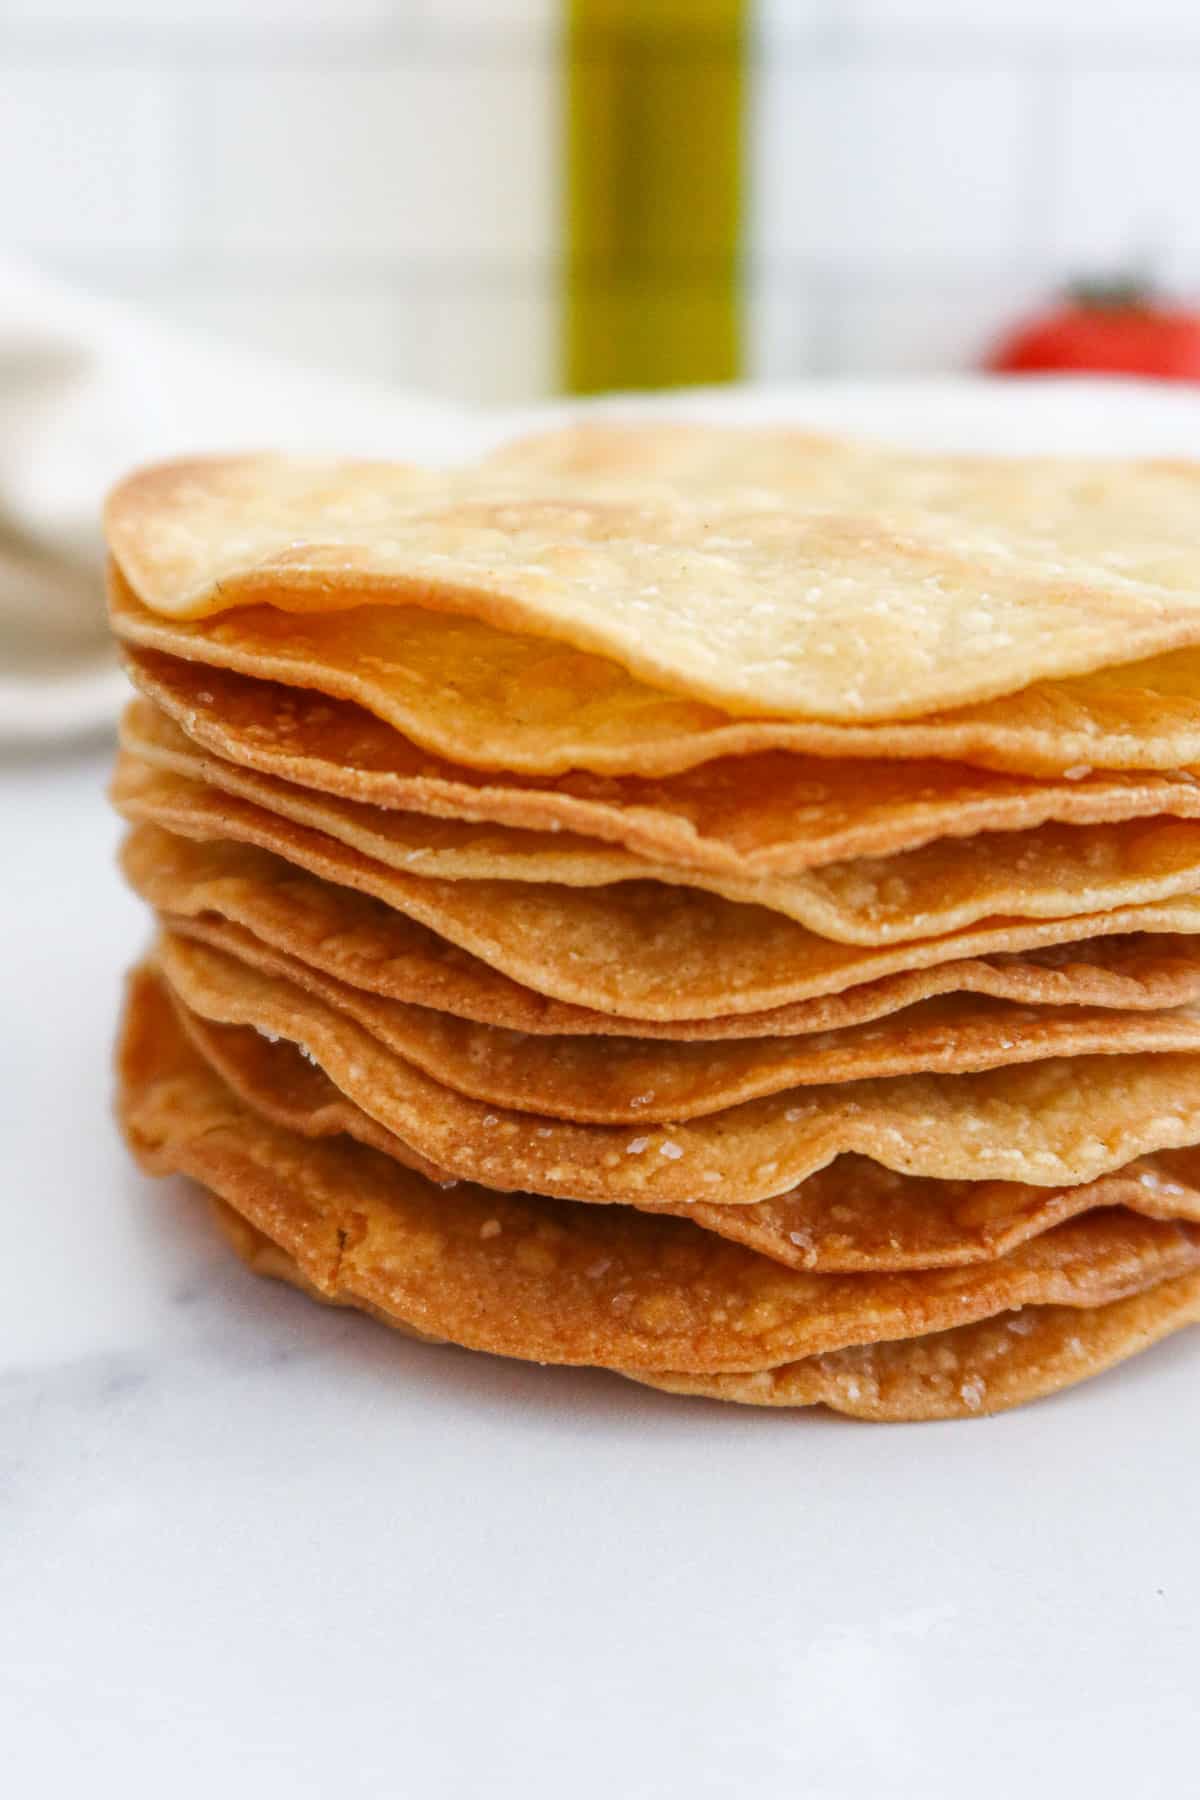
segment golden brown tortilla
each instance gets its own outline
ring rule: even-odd
[[[650,1217],[630,1209],[581,1207],[460,1187],[447,1193],[361,1144],[315,1144],[271,1125],[240,1104],[189,1048],[155,979],[142,973],[132,984],[120,1051],[120,1115],[130,1144],[150,1170],[184,1172],[203,1182],[297,1263],[308,1283],[329,1297],[366,1305],[424,1334],[533,1360],[588,1363],[649,1373],[728,1374],[766,1369],[847,1346],[928,1334],[1027,1305],[1101,1306],[1200,1268],[1200,1229],[1105,1210],[1071,1221],[995,1261],[973,1268],[884,1275],[813,1275],[788,1270],[680,1219]]]

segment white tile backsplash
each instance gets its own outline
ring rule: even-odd
[[[510,405],[532,396],[550,394],[560,387],[560,328],[556,284],[534,277],[514,284],[510,282],[427,292],[418,308],[420,361],[411,379],[419,384],[424,376],[438,393],[457,400]]]
[[[199,250],[333,259],[454,258],[525,262],[549,257],[553,248],[551,189],[553,158],[552,112],[545,70],[532,61],[509,65],[241,71],[211,69],[180,78],[180,130],[186,169],[182,214],[184,237]]]
[[[173,244],[175,225],[171,188],[172,150],[164,78],[142,69],[113,68],[95,71],[0,66],[0,244],[32,251],[54,248],[115,251]]]
[[[1026,248],[1029,146],[1033,123],[1030,88],[1014,70],[812,67],[790,61],[766,64],[759,78],[752,127],[756,246],[765,257],[810,257],[850,267],[881,262],[1008,255]]]
[[[551,36],[559,30],[563,9],[558,0],[425,0],[428,18],[441,29],[476,29],[483,27],[502,33],[536,33]]]
[[[427,367],[427,349],[424,339],[424,304],[399,283],[391,290],[345,292],[297,291],[295,285],[245,291],[213,290],[185,284],[162,291],[156,284],[124,283],[121,296],[151,305],[176,325],[255,348],[292,361],[301,367],[321,368],[349,377],[421,386]]]
[[[752,30],[759,43],[778,53],[810,46],[825,33],[831,17],[830,0],[760,0],[751,9]]]
[[[865,33],[877,33],[893,43],[906,34],[920,33],[927,43],[945,32],[958,39],[1011,40],[1018,38],[1033,43],[1060,43],[1068,52],[1113,42],[1144,42],[1150,47],[1163,37],[1200,36],[1200,11],[1191,0],[840,0],[842,21]]]
[[[0,250],[22,249],[195,327],[370,379],[408,381],[463,398],[514,400],[553,390],[559,379],[561,0],[4,0],[0,13]],[[745,362],[748,375],[784,379],[816,371],[942,369],[971,364],[1002,326],[1073,273],[1109,273],[1145,257],[1170,284],[1200,296],[1200,7],[1192,0],[762,0],[751,9],[752,76],[748,83]]]
[[[1079,72],[1064,82],[1063,150],[1057,193],[1057,237],[1065,257],[1080,270],[1109,270],[1143,263],[1166,279],[1200,283],[1200,74],[1196,67],[1180,70]]]
[[[821,322],[819,303],[808,284],[800,284],[786,274],[768,272],[748,285],[743,318],[743,363],[747,377],[757,381],[780,380],[812,368],[818,359],[815,337]]]
[[[1017,316],[1045,296],[1042,283],[1017,270],[998,271],[993,280],[956,284],[948,279],[939,290],[919,285],[913,289],[883,281],[864,288],[846,288],[832,311],[830,360],[837,367],[865,374],[934,374],[948,369],[978,366]]]
[[[750,135],[754,293],[750,311],[762,336],[754,366],[779,378],[827,371],[930,372],[975,366],[999,334],[1078,275],[1111,275],[1143,263],[1176,292],[1200,300],[1200,209],[1194,193],[1200,160],[1200,9],[1193,0],[840,0],[807,1],[793,16],[785,0],[777,0],[759,14],[757,90]]]

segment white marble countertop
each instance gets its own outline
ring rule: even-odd
[[[608,1800],[717,1795],[881,1800],[881,1796],[1174,1795],[1194,1789],[1195,1670],[1200,1666],[1200,1548],[1192,1511],[1200,1464],[1200,1336],[1187,1335],[1075,1393],[993,1421],[879,1430],[816,1415],[763,1415],[653,1395],[602,1374],[548,1370],[417,1345],[251,1277],[215,1242],[194,1192],[135,1174],[110,1125],[109,1047],[121,969],[143,941],[144,923],[110,867],[117,831],[101,800],[106,757],[85,754],[0,768],[5,1021],[1,1151],[10,1228],[0,1266],[0,1738],[8,1794],[109,1796],[510,1796]]]

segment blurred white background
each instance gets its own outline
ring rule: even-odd
[[[513,401],[553,393],[559,382],[561,9],[555,0],[4,0],[0,27],[0,254],[23,249],[52,272],[242,344],[269,347],[300,362],[470,400]],[[1169,290],[1200,295],[1200,7],[1192,0],[758,0],[747,91],[746,373],[774,379],[829,372],[921,372],[972,367],[996,331],[1068,278],[1147,264]]]

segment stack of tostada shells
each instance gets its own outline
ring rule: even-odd
[[[184,461],[133,474],[108,503],[111,616],[133,684],[112,795],[129,826],[122,867],[157,918],[158,939],[130,980],[118,1054],[122,1129],[146,1168],[194,1177],[250,1267],[422,1337],[542,1362],[598,1365],[675,1392],[893,1420],[990,1413],[1080,1381],[1200,1316],[1200,780],[1200,467],[1180,463],[930,456],[777,431],[593,424],[533,438],[455,470],[269,457]]]

